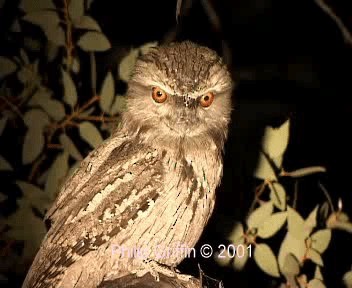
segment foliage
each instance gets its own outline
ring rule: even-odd
[[[325,168],[320,166],[307,167],[288,172],[282,167],[283,157],[289,141],[289,128],[290,120],[288,120],[277,129],[267,127],[264,136],[258,165],[253,176],[262,181],[255,191],[255,198],[245,223],[237,223],[227,239],[234,245],[246,244],[254,247],[253,259],[261,270],[270,276],[281,279],[283,283],[280,287],[325,287],[321,269],[324,265],[322,254],[328,249],[334,229],[340,229],[352,233],[352,225],[347,215],[342,210],[342,200],[340,200],[336,211],[325,188],[320,183],[320,186],[327,198],[327,202],[320,204],[313,208],[307,218],[303,218],[296,208],[297,190],[291,196],[280,181],[284,178],[290,178],[294,180],[311,174],[325,172]],[[232,265],[235,270],[242,270],[251,257],[248,248],[244,257],[229,257],[222,259],[215,257],[220,265]],[[274,237],[281,231],[286,231],[277,254],[273,250],[265,241],[269,238]],[[314,263],[316,267],[314,275],[307,275],[304,265],[307,261]],[[352,287],[352,271],[346,273],[343,280],[347,287]],[[318,210],[322,216],[318,217]]]
[[[108,72],[103,81],[100,90],[96,91],[95,53],[109,50],[111,45],[98,23],[86,13],[92,1],[76,0],[20,0],[19,11],[25,15],[13,23],[12,30],[23,37],[24,45],[13,55],[0,55],[0,141],[4,141],[4,134],[16,127],[18,132],[8,142],[23,143],[16,154],[20,156],[20,166],[17,159],[9,159],[3,151],[0,157],[0,173],[11,176],[9,181],[15,177],[14,186],[22,191],[22,197],[16,200],[17,210],[7,218],[0,219],[0,236],[5,244],[1,249],[2,261],[0,274],[12,269],[22,272],[32,260],[46,231],[42,218],[56,196],[61,184],[87,154],[107,137],[120,120],[120,116],[126,105],[124,96],[116,93],[113,73]],[[282,182],[284,178],[296,179],[312,174],[325,172],[324,166],[307,167],[288,172],[282,167],[283,157],[288,145],[290,120],[277,129],[267,127],[257,169],[253,175],[261,181],[255,192],[255,199],[244,223],[237,223],[229,237],[230,243],[254,246],[253,259],[261,270],[271,276],[282,280],[284,287],[295,287],[295,282],[301,287],[325,287],[321,270],[324,264],[322,255],[329,247],[333,231],[337,229],[352,233],[352,225],[347,214],[343,212],[342,200],[335,209],[326,190],[321,187],[328,200],[312,208],[308,216],[304,218],[296,208],[296,191],[291,196]],[[118,76],[121,81],[129,81],[137,56],[146,52],[158,43],[147,43],[141,47],[132,49],[120,62]],[[231,265],[237,270],[242,270],[251,258],[247,249],[244,257],[221,259],[221,265]],[[61,64],[54,86],[48,79],[46,68],[56,61]],[[43,43],[40,38],[23,32],[26,25],[33,25],[40,28],[47,40]],[[82,58],[90,55],[90,80],[82,81],[85,75],[80,66]],[[270,248],[268,239],[275,237],[281,232],[285,232],[278,251]],[[313,275],[308,275],[304,268],[305,262],[312,262],[317,266]],[[342,279],[347,287],[352,287],[352,271],[347,271]],[[24,247],[20,257],[13,252],[17,242],[23,242]],[[8,203],[9,199],[9,193],[0,193],[0,204]],[[90,89],[91,95],[83,94]],[[318,211],[323,217],[318,220]],[[57,7],[57,1],[63,4]]]
[[[0,236],[6,246],[1,247],[3,262],[0,273],[11,270],[23,273],[33,259],[46,232],[46,228],[42,220],[43,216],[55,198],[61,185],[88,153],[105,139],[117,125],[126,106],[124,95],[116,94],[114,75],[109,71],[103,80],[100,90],[96,91],[95,53],[110,49],[110,43],[95,20],[85,13],[92,1],[76,0],[61,0],[62,7],[52,0],[20,0],[19,15],[23,12],[24,16],[16,20],[12,28],[14,33],[18,33],[23,37],[25,45],[12,56],[0,56],[0,135],[1,141],[13,143],[19,142],[23,144],[15,154],[20,156],[19,164],[16,158],[7,160],[7,150],[0,158],[0,173],[7,173],[9,181],[16,179],[11,187],[17,187],[22,193],[22,197],[16,200],[17,210],[7,217],[0,218]],[[147,51],[158,43],[148,43],[141,47],[133,49],[121,62],[118,76],[121,80],[128,81],[137,57]],[[80,68],[81,58],[90,56],[90,79],[86,81],[86,74]],[[23,28],[32,25],[39,27],[46,37],[44,43],[40,38]],[[58,72],[54,81],[48,79],[47,68],[54,63],[60,63]],[[20,242],[24,244],[22,253],[16,261],[8,261],[15,252],[15,245]],[[0,196],[0,204],[7,203],[11,197],[7,197],[14,191],[1,191]],[[6,138],[3,134],[14,128],[19,132]],[[91,89],[91,95],[82,93]]]

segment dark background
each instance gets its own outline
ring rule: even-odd
[[[97,0],[92,4],[90,13],[98,22],[113,45],[112,51],[98,55],[98,68],[103,72],[116,66],[124,49],[151,41],[188,39],[215,49],[222,55],[221,42],[225,41],[230,49],[232,57],[231,68],[237,87],[234,93],[235,106],[230,136],[226,149],[224,182],[218,192],[218,200],[214,214],[198,244],[210,243],[215,246],[223,242],[227,232],[235,220],[243,220],[253,199],[255,184],[251,176],[255,166],[264,125],[279,126],[287,117],[291,117],[291,128],[290,141],[283,165],[288,171],[312,165],[321,165],[327,167],[327,174],[310,176],[299,182],[298,209],[305,218],[316,204],[325,201],[324,195],[318,187],[318,180],[328,189],[335,205],[339,197],[343,198],[344,210],[352,216],[352,197],[350,181],[352,159],[350,133],[352,105],[349,100],[351,93],[352,48],[346,43],[334,22],[311,0],[264,0],[212,1],[215,10],[221,21],[222,31],[215,31],[213,25],[204,11],[201,1],[193,0],[190,9],[183,8],[176,28],[176,1],[129,1]],[[197,274],[197,262],[206,274],[224,281],[225,287],[273,287],[272,279],[259,270],[252,260],[240,274],[230,269],[220,268],[210,260],[198,259],[193,261],[188,259],[181,267],[182,271]],[[351,266],[352,249],[350,245],[352,238],[349,233],[334,231],[331,245],[325,254],[323,272],[327,287],[342,287],[341,277]],[[0,16],[0,39],[4,39],[19,1],[7,1]],[[352,27],[351,14],[346,0],[334,4],[327,1],[348,27]],[[293,187],[293,182],[287,181],[287,187]]]

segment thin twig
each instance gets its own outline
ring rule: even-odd
[[[206,13],[209,18],[209,20],[215,29],[216,32],[221,33],[221,23],[219,18],[215,10],[208,0],[201,0],[201,2]]]
[[[72,62],[72,57],[73,47],[74,49],[72,42],[73,44],[72,37],[72,25],[69,13],[69,7],[70,1],[76,1],[74,0],[64,0],[64,14],[66,26],[66,46],[67,60],[68,70],[71,70]]]
[[[28,177],[28,181],[31,182],[33,182],[33,178],[34,179],[36,175],[39,170],[41,164],[42,164],[46,157],[45,158],[45,154],[42,154],[36,161],[33,165],[31,169],[30,173]]]
[[[209,20],[213,27],[216,33],[221,34],[222,32],[221,22],[219,17],[214,8],[209,1],[210,0],[201,0],[201,3],[205,12],[209,19]]]
[[[48,126],[49,132],[47,136],[47,143],[51,143],[52,138],[55,133],[58,129],[64,129],[68,126],[79,127],[79,124],[73,121],[73,120],[78,118],[82,112],[83,112],[87,109],[93,104],[100,99],[100,96],[96,95],[95,95],[79,109],[73,112],[69,115],[60,123],[59,124],[55,123],[52,124]]]
[[[178,19],[181,12],[182,2],[182,0],[177,0],[176,13],[176,22],[178,22]]]
[[[8,240],[7,244],[3,248],[0,253],[1,258],[2,257],[4,257],[8,256],[11,248],[16,241],[11,239],[12,240]]]
[[[111,117],[95,116],[84,116],[80,115],[75,118],[77,119],[90,121],[103,122],[113,122],[118,121],[119,118],[115,117]]]
[[[210,22],[214,28],[215,32],[223,36],[222,29],[220,18],[214,8],[211,4],[209,0],[201,0],[201,2]],[[226,40],[222,37],[222,46],[223,58],[226,64],[227,64],[230,68],[232,59],[231,50]]]
[[[325,188],[319,181],[318,184],[321,189],[325,195],[325,196],[327,199],[331,209],[334,214],[335,212],[335,210],[330,196],[326,188]]]
[[[350,32],[349,32],[347,28],[342,21],[327,4],[322,0],[314,0],[319,7],[335,22],[341,32],[343,36],[345,41],[349,44],[352,45],[352,36]]]
[[[90,54],[91,72],[91,81],[92,95],[96,95],[97,94],[96,87],[96,61],[94,52],[91,52]]]
[[[48,128],[49,128],[47,136],[47,149],[63,149],[62,145],[54,143],[51,143],[53,137],[55,133],[58,129],[64,129],[68,126],[78,127],[80,125],[73,121],[76,119],[98,121],[104,122],[106,120],[110,122],[113,122],[113,117],[106,119],[102,116],[103,117],[95,116],[81,116],[80,114],[90,107],[93,104],[101,98],[97,95],[95,95],[81,107],[69,115],[59,124],[55,123],[51,124]],[[43,154],[35,163],[32,167],[29,177],[29,181],[32,182],[35,176],[38,171],[41,164],[45,158]]]
[[[18,116],[24,121],[24,117],[20,111],[17,106],[16,106],[5,98],[7,97],[0,95],[0,97]]]
[[[295,210],[297,205],[298,191],[298,181],[297,179],[294,183],[294,194],[292,206]]]
[[[63,146],[61,144],[49,143],[47,144],[47,148],[52,149],[63,149]]]
[[[269,183],[267,180],[265,180],[256,188],[254,200],[252,202],[249,210],[248,215],[254,210],[256,203],[260,203],[259,198],[263,193],[265,190],[265,189]]]
[[[93,104],[101,98],[97,95],[94,95],[89,101],[85,103],[82,107],[75,111],[66,118],[62,123],[57,126],[57,128],[63,128],[67,125],[71,125],[75,126],[76,124],[71,121],[80,116],[80,114],[88,108]]]

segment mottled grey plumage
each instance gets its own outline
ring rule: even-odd
[[[213,210],[216,189],[222,174],[222,151],[230,118],[232,83],[227,69],[214,51],[189,42],[182,42],[156,48],[138,60],[127,94],[127,110],[123,115],[123,121],[115,133],[99,147],[88,155],[79,168],[67,181],[47,216],[53,223],[43,242],[22,287],[96,287],[102,280],[120,277],[128,273],[153,272],[156,262],[175,268],[185,257],[181,252],[160,258],[152,247],[172,247],[180,244],[191,248],[196,244]],[[118,253],[113,253],[117,246],[152,249],[148,255],[148,263],[137,257],[123,257]],[[156,103],[151,96],[153,87],[159,87],[168,95],[164,103]],[[200,105],[201,96],[210,92],[215,96],[212,104],[207,109]]]

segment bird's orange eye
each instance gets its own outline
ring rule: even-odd
[[[213,102],[214,98],[214,93],[210,92],[209,92],[205,94],[200,98],[200,102],[201,106],[205,108],[210,106]]]
[[[153,87],[152,90],[152,97],[154,101],[158,103],[162,103],[166,101],[167,97],[167,94],[161,89],[157,87]]]

